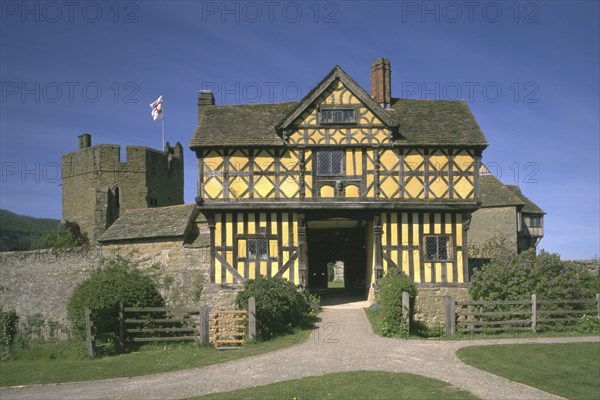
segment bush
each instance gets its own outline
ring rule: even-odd
[[[505,255],[492,258],[490,262],[474,273],[469,290],[471,297],[475,300],[518,300],[529,299],[534,292],[539,299],[577,299],[594,297],[597,284],[598,276],[593,276],[590,272],[579,266],[561,261],[559,255],[542,251],[537,255],[534,250],[529,250],[516,255]]]
[[[164,306],[164,301],[158,290],[154,281],[147,273],[137,267],[139,263],[117,255],[115,258],[101,258],[99,268],[92,272],[90,278],[79,284],[75,289],[67,305],[67,313],[75,335],[81,337],[85,337],[85,326],[84,309],[87,307],[91,309],[112,309],[113,312],[103,313],[102,318],[108,319],[113,317],[116,322],[118,315],[117,307],[121,301],[127,306],[135,307],[154,306],[159,307]]]
[[[57,249],[62,249],[82,246],[88,242],[86,237],[82,235],[78,225],[70,222],[60,224],[56,232],[49,232],[43,235],[36,243],[35,248],[40,249],[50,248]]]
[[[380,288],[376,298],[378,305],[380,317],[378,330],[381,335],[385,336],[408,335],[414,314],[414,304],[416,296],[416,288],[412,280],[405,274],[398,269],[390,268],[380,281]],[[408,292],[410,301],[409,312],[409,327],[404,323],[402,317],[402,292]]]
[[[600,317],[596,316],[584,315],[576,322],[576,328],[577,332],[582,333],[587,333],[596,335],[600,334]]]
[[[4,311],[0,305],[0,357],[3,359],[9,356],[11,352],[17,331],[18,317],[15,310]]]
[[[293,284],[281,278],[270,278],[260,277],[254,280],[248,280],[245,284],[245,289],[236,296],[236,306],[241,309],[246,309],[249,297],[255,297],[256,305],[256,322],[257,340],[267,340],[279,335],[291,332],[296,327],[302,326],[306,321],[311,309],[306,296],[299,292]]]

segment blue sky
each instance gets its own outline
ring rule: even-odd
[[[381,56],[391,60],[393,97],[466,99],[490,144],[483,157],[504,183],[518,183],[526,194],[547,212],[542,247],[566,258],[589,258],[599,255],[599,177],[600,9],[597,1],[471,2],[395,2],[331,1],[319,2],[125,1],[29,2],[0,1],[0,75],[2,86],[0,107],[0,155],[2,164],[0,207],[31,216],[61,218],[60,156],[77,148],[77,134],[91,132],[93,143],[133,144],[161,148],[161,123],[151,121],[149,104],[163,93],[167,140],[187,145],[197,122],[197,90],[215,88],[217,104],[227,104],[298,100],[337,63],[368,91],[370,63]],[[193,203],[197,174],[193,152],[185,152],[185,202]]]

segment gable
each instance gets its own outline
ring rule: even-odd
[[[392,144],[392,130],[373,110],[340,79],[334,79],[311,104],[305,107],[303,112],[289,125],[293,128],[286,133],[286,141],[291,144],[312,146],[310,145],[375,145]],[[327,109],[338,110],[350,110],[354,113],[355,123],[347,124],[332,124],[321,123],[320,113]]]

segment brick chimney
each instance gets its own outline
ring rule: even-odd
[[[211,90],[202,90],[198,92],[198,118],[200,118],[200,112],[202,107],[205,106],[215,105],[215,99],[213,94]]]
[[[389,60],[384,58],[379,58],[372,63],[371,70],[371,96],[379,105],[386,109],[390,107],[391,101],[391,68]]]

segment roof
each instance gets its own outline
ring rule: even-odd
[[[481,175],[479,179],[481,203],[481,207],[491,207],[514,206],[523,206],[524,202],[517,196],[505,185],[492,175]]]
[[[524,206],[521,211],[524,213],[541,214],[546,214],[544,211],[522,193],[520,187],[517,185],[507,185],[507,188],[523,201],[525,205]]]
[[[277,127],[288,113],[296,106],[297,102],[283,103],[240,105],[212,106],[202,106],[199,123],[193,135],[189,145],[192,149],[199,146],[205,147],[226,146],[281,146],[285,144],[277,132]]]
[[[461,100],[436,100],[402,99],[393,98],[391,105],[391,113],[398,122],[398,129],[400,137],[395,144],[451,145],[473,145],[486,147],[488,144],[479,126],[465,101]]]
[[[396,145],[433,145],[486,147],[488,143],[465,101],[455,100],[392,99],[391,109],[384,110],[354,81],[339,67],[339,66],[335,66],[323,80],[299,102],[242,105],[202,106],[200,110],[200,118],[189,145],[189,148],[233,146],[245,147],[252,146],[285,146],[279,131],[288,128],[306,108],[312,104],[335,79],[339,79],[391,129],[398,132]]]
[[[99,240],[101,242],[108,242],[134,240],[162,238],[183,238],[190,223],[197,214],[195,204],[187,204],[174,206],[126,210],[104,233]]]

